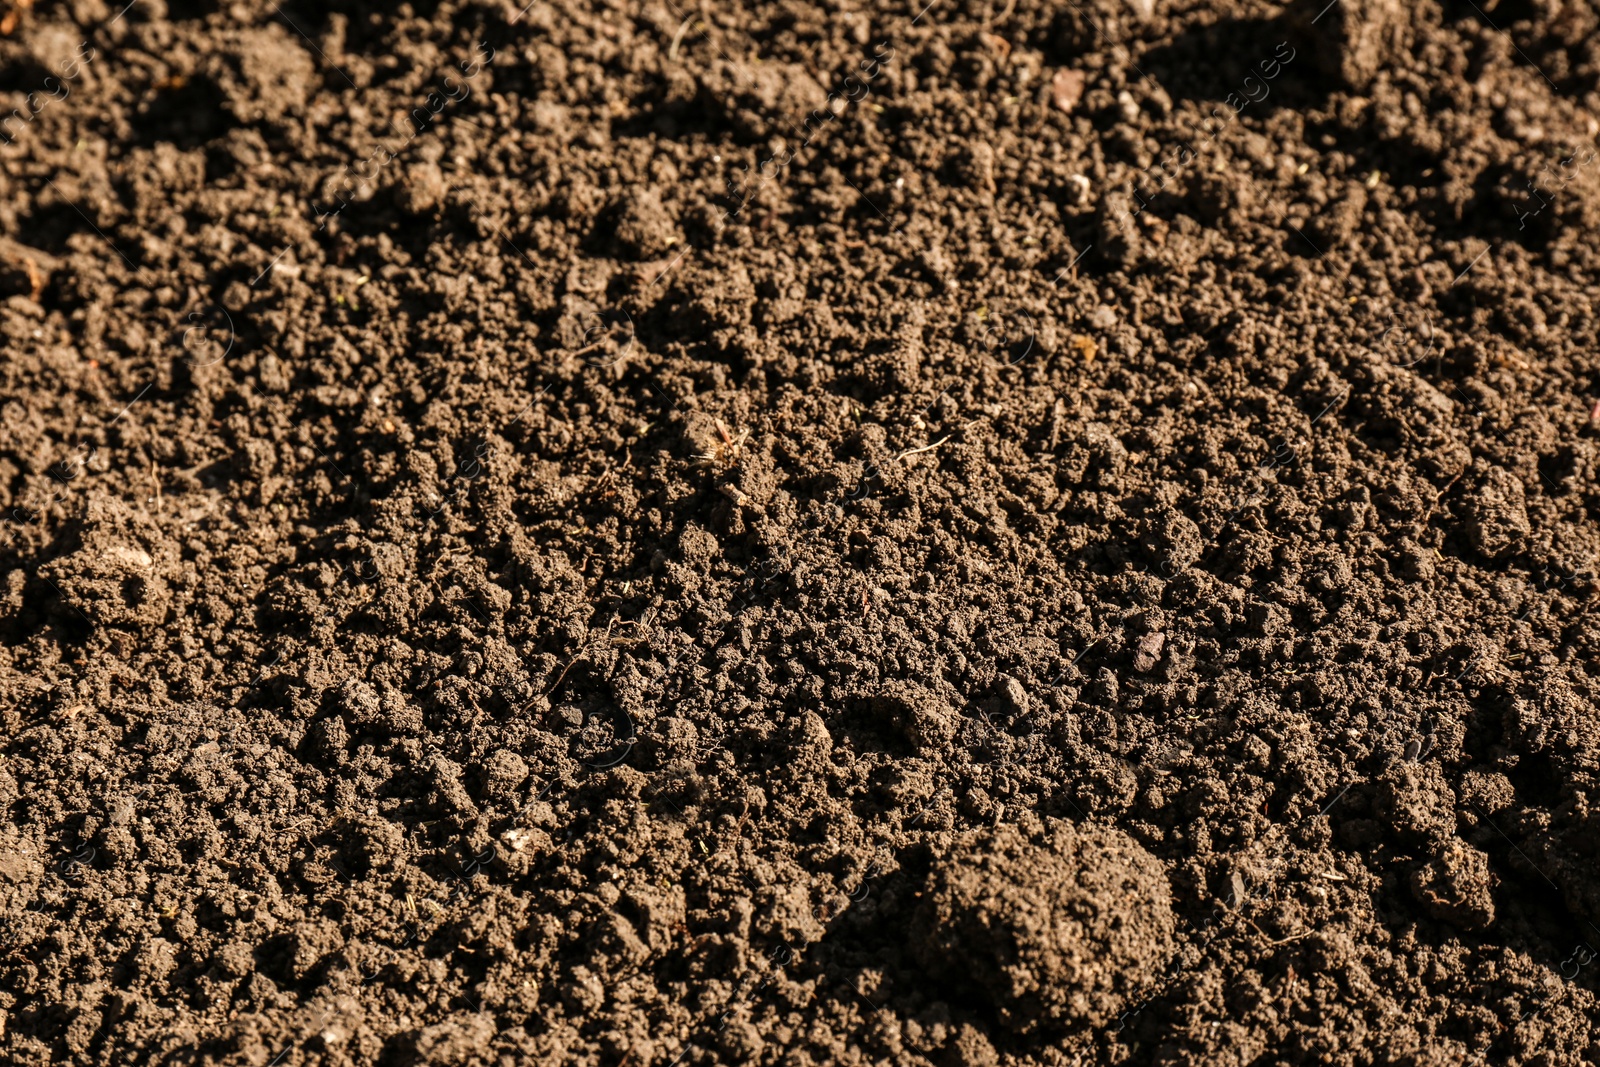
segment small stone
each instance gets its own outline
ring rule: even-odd
[[[1085,91],[1086,79],[1082,72],[1067,68],[1061,68],[1053,77],[1051,87],[1051,101],[1056,108],[1065,113],[1071,113],[1080,101]]]
[[[1139,641],[1134,662],[1135,669],[1141,673],[1150,671],[1159,663],[1166,640],[1165,634],[1161,632],[1144,635]]]
[[[1140,106],[1129,91],[1123,90],[1118,93],[1116,99],[1122,119],[1126,123],[1131,125],[1139,123],[1141,115]]]

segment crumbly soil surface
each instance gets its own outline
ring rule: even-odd
[[[5,0],[0,19],[0,1053],[5,1064],[1007,1065],[1594,1064],[1600,1061],[1600,583],[1600,290],[1600,15],[1567,0],[1256,2],[723,0],[419,0],[413,3]]]

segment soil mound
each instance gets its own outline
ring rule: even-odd
[[[1020,1034],[1065,1025],[1103,1026],[1112,1021],[1165,965],[1172,955],[1174,923],[1168,882],[1160,862],[1120,831],[1057,823],[1033,840],[1011,825],[961,835],[936,869],[914,924],[914,950],[925,967],[970,987],[992,1003],[1003,1025]]]

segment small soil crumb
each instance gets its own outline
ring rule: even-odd
[[[1127,41],[1154,13],[1153,0],[1086,0],[1086,2],[1064,5],[1059,24],[1059,44],[1071,54],[1087,53]]]
[[[1443,841],[1455,833],[1454,795],[1437,764],[1405,764],[1394,765],[1385,771],[1378,782],[1375,800],[1375,811],[1401,841]]]
[[[933,691],[914,682],[892,681],[873,699],[873,710],[899,730],[918,752],[938,752],[948,746],[955,737],[959,726],[959,717],[948,701]]]
[[[1326,74],[1357,90],[1365,89],[1374,81],[1380,70],[1392,66],[1392,59],[1406,47],[1408,8],[1397,0],[1340,0],[1334,3],[1297,6],[1286,15],[1291,45],[1309,54],[1307,59]]]
[[[1009,675],[1002,675],[998,681],[996,693],[1002,713],[1013,716],[1026,714],[1030,706],[1030,700],[1025,686],[1017,679]]]
[[[1491,816],[1512,804],[1515,799],[1515,789],[1507,776],[1501,773],[1472,770],[1465,774],[1461,785],[1457,813],[1458,824],[1470,828],[1478,825],[1482,817]]]
[[[992,193],[995,189],[996,154],[994,148],[986,142],[978,141],[967,146],[958,153],[954,161],[954,172],[962,184],[976,191]]]
[[[811,74],[801,65],[780,62],[742,63],[724,59],[712,62],[700,79],[702,100],[717,117],[749,137],[764,138],[775,135],[795,139],[790,147],[795,148],[818,130],[832,123],[834,116],[827,109],[827,93]]]
[[[1520,546],[1532,530],[1526,510],[1524,486],[1517,477],[1502,468],[1494,467],[1488,469],[1476,490],[1468,500],[1465,533],[1473,548],[1487,558],[1494,559],[1504,556]]]
[[[946,1048],[940,1062],[945,1067],[994,1067],[1000,1062],[998,1054],[989,1040],[981,1031],[969,1024],[962,1024]]]
[[[243,29],[231,34],[228,42],[208,59],[204,71],[224,107],[241,122],[277,122],[303,109],[317,80],[317,72],[313,58],[282,26],[270,24],[262,28]]]
[[[174,603],[168,581],[176,569],[170,544],[163,546],[160,532],[145,515],[125,506],[95,504],[89,508],[87,516],[68,525],[61,539],[62,554],[40,569],[64,603],[63,617],[90,622],[92,626],[135,627],[161,623]],[[158,560],[146,547],[162,549]]]
[[[1458,840],[1451,840],[1443,845],[1436,855],[1411,874],[1410,884],[1412,892],[1430,916],[1466,929],[1480,929],[1494,922],[1495,912],[1491,891],[1495,879],[1486,854]]]
[[[1173,929],[1169,886],[1160,863],[1121,832],[1056,823],[1036,841],[1010,826],[961,835],[935,867],[922,908],[914,921],[913,943],[924,965],[954,982],[968,983],[991,999],[1003,1025],[1019,1033],[1076,1025],[1101,1026],[1111,1021],[1171,956]]]
[[[442,202],[448,191],[448,185],[439,166],[432,162],[424,162],[405,169],[404,179],[396,189],[397,203],[402,210],[411,214],[422,214],[435,208]]]
[[[619,254],[634,260],[646,260],[663,255],[682,239],[675,222],[656,190],[631,190],[616,204],[613,235]]]
[[[1096,215],[1098,236],[1097,241],[1109,263],[1120,269],[1130,269],[1140,262],[1144,239],[1135,221],[1137,208],[1134,201],[1127,195],[1119,192],[1108,196],[1100,202]]]

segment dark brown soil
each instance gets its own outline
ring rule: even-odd
[[[1116,1019],[1170,961],[1173,925],[1167,876],[1158,861],[1120,832],[1057,828],[1043,842],[1030,841],[1009,825],[957,836],[940,863],[910,932],[912,951],[929,971],[951,984],[966,984],[973,997],[991,1000],[1002,1026],[1024,1035],[1079,1023],[1102,1027]]]
[[[1129,0],[937,0],[932,5],[417,2],[0,1],[0,579],[0,1063],[655,1065],[1600,1064],[1600,481],[1600,13],[1565,0],[1175,4]]]

